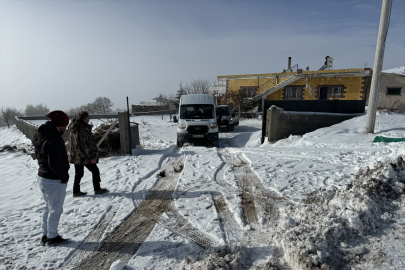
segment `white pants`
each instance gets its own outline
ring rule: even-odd
[[[40,189],[42,193],[43,198],[45,202],[45,206],[43,210],[42,223],[43,235],[45,235],[49,238],[53,238],[58,236],[58,226],[61,214],[63,213],[63,205],[66,193],[67,184],[62,184],[60,180],[52,180],[37,176],[37,182]]]

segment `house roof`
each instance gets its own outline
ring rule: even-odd
[[[383,71],[382,72],[386,73],[390,73],[402,75],[405,75],[405,66],[403,66],[401,67],[395,68]]]
[[[321,77],[333,77],[337,76],[342,77],[348,77],[367,76],[371,76],[372,72],[372,68],[360,68],[356,69],[344,69],[313,71],[302,71],[302,76],[305,77],[309,76],[314,77],[318,76]],[[295,72],[283,72],[279,73],[274,73],[258,74],[236,75],[230,75],[218,76],[218,80],[224,80],[247,79],[267,78],[280,77],[291,77],[298,74]]]

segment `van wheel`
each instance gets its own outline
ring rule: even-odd
[[[215,141],[211,143],[213,147],[219,147],[219,142],[217,141]]]
[[[179,148],[183,147],[183,144],[185,143],[178,141],[177,140],[177,145]]]
[[[233,125],[238,126],[239,126],[239,122],[237,122]]]

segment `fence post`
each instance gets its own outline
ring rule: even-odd
[[[268,137],[268,141],[271,142],[279,140],[278,135],[278,122],[280,115],[284,113],[284,110],[273,105],[267,110],[266,129],[266,137]]]
[[[129,132],[129,120],[128,113],[126,112],[119,112],[118,115],[119,122],[120,142],[121,150],[121,154],[131,154],[131,150]]]

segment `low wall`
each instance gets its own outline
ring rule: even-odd
[[[175,114],[179,111],[175,110],[164,110],[162,111],[157,111],[139,112],[135,112],[131,113],[131,116],[152,115],[171,114]],[[118,114],[93,114],[89,115],[91,119],[114,119],[118,118]],[[50,119],[46,116],[20,116],[19,119],[30,121],[28,120],[48,120]],[[78,117],[78,115],[68,115],[69,119],[79,118]]]
[[[41,118],[40,117],[42,116],[39,116],[35,118],[31,117],[31,119],[25,119],[29,117],[17,117],[16,118],[16,127],[25,135],[32,141],[35,132],[38,128],[38,126],[28,122],[27,120],[47,120],[47,117]],[[136,148],[136,145],[140,145],[139,132],[138,125],[132,125],[131,128],[131,146],[133,149]],[[68,141],[69,135],[69,131],[67,128],[62,137],[65,142]],[[117,118],[117,115],[114,117]]]
[[[272,142],[289,137],[291,135],[300,135],[317,130],[317,129],[331,126],[358,116],[364,115],[364,113],[358,114],[342,114],[326,113],[304,112],[289,112],[285,113],[284,110],[275,106],[273,106],[267,110],[267,115],[265,131],[266,136],[270,142]]]
[[[116,114],[99,114],[95,115],[90,115],[90,118],[93,119],[111,119],[118,118],[118,115]],[[46,116],[20,116],[19,119],[28,120],[48,120],[50,119]],[[68,118],[71,119],[78,118],[78,115],[68,115]]]
[[[38,126],[32,124],[16,116],[16,122],[15,122],[17,129],[18,129],[32,141],[34,133],[38,128]]]
[[[18,129],[32,141],[35,132],[38,128],[38,126],[28,122],[27,120],[43,120],[41,119],[26,119],[22,117],[16,117],[16,125],[17,129]],[[62,136],[62,137],[65,142],[68,141],[69,135],[69,131],[67,128],[66,130]]]
[[[133,112],[132,111],[131,116],[150,115],[154,115],[169,114],[174,114],[178,113],[178,110],[165,110],[161,111],[156,111],[140,112]]]
[[[141,112],[158,111],[162,111],[167,109],[168,108],[167,106],[149,105],[132,105],[132,112]]]

